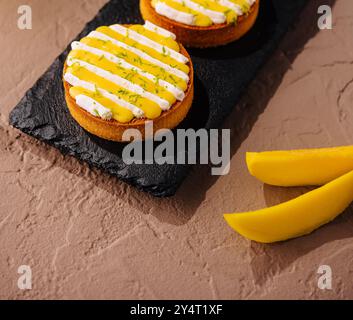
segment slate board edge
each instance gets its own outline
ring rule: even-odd
[[[56,58],[52,64],[27,92],[25,95],[17,105],[11,112],[9,118],[10,125],[26,134],[35,138],[38,140],[56,148],[64,155],[68,155],[86,163],[92,168],[96,168],[105,172],[131,185],[140,190],[148,193],[156,197],[167,197],[174,196],[176,192],[190,171],[193,166],[183,166],[183,170],[179,170],[182,176],[174,183],[166,185],[158,184],[159,185],[144,184],[141,177],[135,177],[127,178],[120,173],[118,173],[93,162],[89,159],[84,158],[81,153],[75,152],[71,149],[52,139],[45,139],[39,131],[39,127],[34,132],[32,127],[21,126],[21,113],[19,109],[25,105],[30,96],[38,85],[43,81],[48,81],[46,78],[50,75],[50,71],[55,68],[55,64],[64,60],[68,52],[69,46]],[[90,27],[96,20],[100,20],[102,14],[110,4],[109,2],[103,6],[92,20],[86,24],[84,28],[75,39],[80,38],[86,34]],[[242,96],[247,88],[256,77],[258,72],[278,46],[274,46],[268,53],[263,63],[254,74],[251,81],[242,89]],[[278,40],[279,44],[287,32],[295,23],[294,17],[292,22],[281,31],[283,31]],[[302,10],[298,10],[298,16]],[[20,114],[17,116],[17,110]],[[225,114],[223,120],[226,118]],[[236,101],[234,106],[236,106]]]

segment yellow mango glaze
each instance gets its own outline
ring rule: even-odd
[[[247,13],[250,10],[251,6],[247,0],[228,0],[231,2],[235,4],[240,6],[243,11],[243,12]],[[215,0],[218,1],[220,0]]]
[[[190,71],[188,66],[177,61],[165,54],[161,53],[159,53],[153,49],[150,48],[129,38],[118,33],[108,27],[103,26],[98,28],[97,31],[107,35],[114,39],[125,43],[135,48],[142,50],[142,51],[147,53],[154,58],[174,67],[186,73]],[[151,40],[154,40],[158,42],[156,38],[155,38]],[[129,27],[130,30],[133,27]],[[175,41],[173,40],[170,38],[171,41]]]
[[[146,29],[141,25],[134,25],[129,28],[147,37],[156,41],[162,45],[163,45],[172,49],[179,52],[180,50],[179,44],[171,38],[167,38],[156,33]]]
[[[353,171],[351,171],[319,188],[290,201],[271,207],[256,211],[244,213],[225,214],[224,217],[227,223],[237,232],[243,236],[251,240],[262,243],[270,243],[282,241],[311,233],[312,231],[329,222],[335,218],[346,209],[353,200]]]
[[[103,105],[109,105],[111,110],[113,113],[113,119],[114,119],[122,123],[131,121],[134,117],[134,116],[132,112],[124,108],[113,102],[108,100],[105,98],[99,93],[92,92],[80,87],[74,87],[70,88],[70,95],[74,98],[79,95],[82,94],[92,98],[99,103]]]
[[[105,26],[99,28],[73,45],[73,50],[69,53],[64,78],[71,85],[70,96],[75,99],[79,96],[85,96],[89,98],[96,104],[110,110],[113,119],[122,123],[127,123],[131,121],[137,116],[153,120],[159,117],[165,108],[169,108],[183,98],[179,96],[188,89],[188,77],[190,70],[188,59],[180,54],[180,46],[172,37],[158,32],[157,28],[153,31],[142,25],[127,26],[124,34]],[[91,113],[99,117],[98,109],[93,109]],[[129,83],[128,88],[123,84]]]
[[[120,66],[113,63],[103,57],[99,57],[91,53],[79,50],[77,50],[70,53],[69,57],[86,61],[98,67],[109,71],[113,74],[117,75],[134,83],[142,87],[146,90],[168,101],[172,104],[176,101],[175,97],[161,86],[150,81],[146,78],[133,71],[125,69]]]
[[[75,66],[68,69],[69,72],[80,77],[88,79],[93,83],[94,83],[95,87],[99,87],[112,93],[116,92],[120,98],[130,103],[133,103],[144,111],[147,118],[153,119],[161,115],[161,110],[157,104],[147,99],[137,95],[115,84],[97,76],[94,74],[80,67]],[[132,120],[131,116],[131,112],[127,109],[119,107],[119,114],[114,113],[116,109],[117,111],[116,105],[113,101],[109,100],[110,101],[104,100],[107,102],[102,104],[106,106],[113,112],[113,118],[118,121],[123,123],[128,122]],[[70,94],[74,99],[83,89],[79,87],[72,87],[70,90]],[[88,96],[94,98],[92,99],[103,97],[98,91],[91,91],[85,90],[85,92],[89,92]],[[122,119],[126,119],[125,121]]]
[[[243,14],[247,14],[250,10],[251,6],[247,0],[228,0],[228,3],[226,3],[221,0],[191,0],[193,4],[198,5],[205,9],[224,14],[226,18],[226,23],[236,23],[237,21],[238,15],[231,5],[232,4],[238,5],[242,9]],[[180,12],[190,14],[194,16],[194,23],[193,25],[201,27],[206,27],[210,26],[214,24],[211,17],[201,10],[194,6],[190,6],[190,4],[183,0],[151,0],[151,3],[154,8],[156,8],[157,3],[161,2],[165,3],[169,7]],[[230,3],[230,7],[226,5]]]
[[[138,67],[149,73],[153,74],[156,78],[164,80],[171,83],[175,85],[184,91],[187,89],[187,83],[182,79],[177,76],[172,74],[168,72],[164,69],[140,57],[132,52],[125,49],[117,46],[108,41],[104,41],[99,39],[89,38],[83,38],[80,42],[88,45],[95,48],[98,48],[111,53],[116,56],[125,60],[129,63]],[[189,73],[189,67],[185,65],[185,73]]]
[[[246,154],[246,160],[249,172],[255,177],[266,184],[278,186],[319,186],[337,178],[353,169],[353,146],[343,146],[340,147],[283,151],[273,151],[256,153],[250,152]]]

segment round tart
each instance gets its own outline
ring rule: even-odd
[[[192,104],[194,91],[192,62],[185,48],[175,40],[176,35],[147,21],[144,25],[116,25],[100,27],[79,41],[75,41],[65,63],[63,76],[66,102],[72,117],[87,131],[106,140],[123,141],[123,135],[126,129],[139,129],[143,140],[145,136],[145,125],[147,121],[153,121],[153,131],[175,128],[186,116]]]
[[[257,18],[259,10],[259,4],[260,0],[140,0],[140,8],[143,18],[174,33],[182,44],[189,47],[203,48],[224,45],[239,39],[251,29]]]

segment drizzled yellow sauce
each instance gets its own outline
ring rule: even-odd
[[[166,100],[171,104],[175,103],[176,100],[174,96],[164,88],[148,79],[142,76],[135,71],[128,70],[118,65],[111,62],[103,56],[99,57],[91,53],[81,50],[73,50],[68,57],[85,61],[99,68],[106,70],[115,75],[117,75],[133,83],[138,85],[147,91],[152,93]]]
[[[194,24],[197,26],[207,27],[213,24],[212,20],[207,16],[201,13],[186,6],[185,4],[170,0],[152,0],[152,6],[156,6],[158,2],[162,2],[166,4],[170,7],[178,11],[186,13],[191,14],[194,16]]]
[[[151,0],[152,6],[156,9],[161,4],[165,5],[158,8],[158,13],[164,15],[173,20],[184,23],[197,26],[204,27],[210,26],[214,24],[227,23],[236,23],[240,10],[242,14],[247,14],[251,8],[251,4],[255,1],[249,0]],[[188,23],[181,19],[177,13],[181,13],[193,16],[193,18]],[[224,16],[224,20],[218,18],[220,13]],[[238,8],[238,10],[233,9],[235,4]]]
[[[152,119],[158,117],[161,113],[161,108],[154,102],[140,96],[128,90],[123,87],[117,85],[81,67],[76,65],[71,67],[67,71],[80,78],[90,82],[94,84],[95,88],[98,89],[91,93],[95,93],[99,90],[98,88],[102,88],[110,93],[115,94],[120,98],[126,101],[135,105],[143,110],[147,118]],[[102,104],[105,106],[110,109],[110,104]],[[76,95],[72,97],[76,98]],[[112,111],[114,115],[114,110],[112,110]]]
[[[93,103],[111,111],[111,118],[123,123],[129,122],[137,116],[141,116],[148,119],[154,119],[160,116],[163,111],[168,109],[180,99],[180,93],[187,91],[190,69],[188,65],[175,59],[170,53],[177,55],[181,52],[179,45],[171,36],[165,36],[153,31],[149,30],[142,25],[129,26],[126,34],[122,35],[109,27],[101,27],[77,43],[73,43],[73,50],[69,53],[67,61],[68,67],[63,78],[71,84],[70,95],[75,99],[80,96],[88,97]],[[129,29],[147,38],[154,42],[133,39],[129,35]],[[90,107],[89,112],[95,116],[100,117],[99,108]],[[155,45],[162,48],[162,52],[157,51]],[[80,106],[87,110],[89,106]]]

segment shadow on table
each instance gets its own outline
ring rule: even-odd
[[[253,275],[257,285],[261,286],[283,270],[287,268],[299,258],[314,250],[316,250],[328,243],[342,239],[353,238],[353,219],[352,215],[353,209],[351,205],[347,210],[332,222],[321,227],[309,235],[286,241],[272,244],[262,244],[251,241],[250,248],[251,266]],[[313,189],[304,187],[294,188],[281,188],[264,185],[264,191],[266,203],[269,207],[297,197]],[[312,265],[312,272],[315,274],[319,266]]]
[[[202,49],[194,48],[189,48],[188,50],[191,55],[195,57],[211,60],[222,60],[233,59],[236,57],[242,57],[247,56],[259,50],[270,40],[272,35],[275,31],[276,25],[278,22],[278,18],[276,15],[276,11],[274,7],[273,1],[262,1],[260,5],[259,15],[258,16],[255,24],[247,34],[240,39],[227,45],[213,48]]]
[[[105,190],[112,195],[125,200],[130,206],[155,217],[162,222],[174,225],[183,225],[192,217],[205,197],[207,191],[219,178],[210,174],[210,166],[195,166],[192,172],[182,185],[174,197],[162,199],[143,193],[112,177],[95,169],[91,169],[74,159],[62,161],[57,158],[57,151],[43,152],[41,144],[31,143],[32,152],[39,153],[41,157],[45,156],[56,165],[60,166],[82,178]],[[308,3],[302,13],[295,28],[287,34],[284,40],[268,62],[262,69],[256,79],[250,86],[245,94],[226,121],[223,128],[232,128],[231,141],[231,156],[235,154],[242,142],[248,135],[258,117],[264,110],[280,84],[285,73],[291,68],[291,64],[303,49],[308,40],[314,37],[318,31],[316,20],[312,18],[317,15],[317,7],[322,4],[334,4],[336,0],[315,0]]]
[[[246,139],[258,117],[265,109],[268,103],[275,93],[285,74],[291,67],[292,62],[303,49],[308,40],[314,37],[319,31],[316,21],[317,11],[318,6],[322,4],[334,5],[335,0],[323,1],[325,0],[316,0],[308,3],[307,7],[303,11],[298,19],[300,23],[288,33],[272,57],[262,69],[232,113],[225,122],[223,128],[232,128],[231,139],[231,157],[235,154],[242,142]],[[206,166],[199,166],[194,169],[192,174],[188,177],[179,190],[174,198],[178,203],[185,204],[185,216],[191,218],[201,202],[205,199],[205,195],[208,189],[217,181],[218,177],[210,175],[210,168]],[[165,220],[171,212],[166,212],[160,215],[159,219]],[[171,200],[165,199],[166,204]]]

